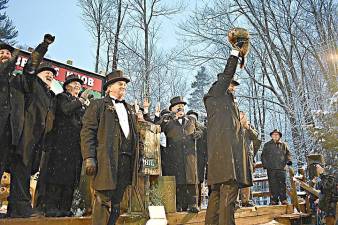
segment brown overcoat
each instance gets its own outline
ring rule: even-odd
[[[93,179],[92,185],[95,190],[115,190],[117,183],[118,161],[122,134],[118,118],[112,99],[107,95],[104,99],[93,100],[84,115],[81,133],[81,146],[82,156],[84,160],[88,158],[95,158],[97,161],[97,172]],[[130,132],[132,136],[133,154],[134,167],[133,174],[133,185],[136,185],[137,180],[138,163],[139,159],[138,138],[136,127],[136,118],[134,109],[128,104],[124,103],[127,110],[129,122]]]
[[[234,56],[230,56],[227,62],[227,64],[223,73],[218,74],[218,78],[204,98],[204,102],[207,112],[208,123],[207,127],[208,133],[207,143],[208,147],[208,185],[232,181],[236,181],[240,188],[241,187],[252,186],[251,175],[249,167],[249,161],[244,144],[244,139],[241,127],[238,107],[233,94],[227,91],[235,73],[238,62],[238,58]]]

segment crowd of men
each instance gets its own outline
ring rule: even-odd
[[[198,113],[191,110],[186,112],[186,103],[181,96],[172,98],[168,110],[157,107],[154,119],[149,116],[150,101],[145,100],[142,110],[125,102],[126,88],[130,81],[121,70],[115,70],[108,74],[103,88],[105,95],[102,99],[91,100],[90,90],[82,91],[83,81],[76,75],[69,75],[63,84],[64,92],[56,95],[50,90],[53,79],[57,72],[52,66],[41,62],[50,44],[54,43],[54,37],[48,34],[33,52],[23,70],[23,75],[12,76],[18,51],[6,44],[0,44],[0,106],[0,133],[1,137],[0,148],[0,174],[7,170],[11,174],[10,195],[7,216],[12,218],[41,216],[41,212],[48,217],[72,216],[71,209],[74,191],[79,183],[82,163],[87,175],[92,177],[92,187],[94,191],[94,198],[92,219],[94,225],[115,224],[120,214],[120,204],[127,185],[136,185],[138,168],[143,154],[139,147],[138,121],[146,121],[159,125],[162,131],[161,152],[162,175],[176,177],[176,205],[177,211],[199,212],[201,203],[201,185],[206,179],[210,189],[210,195],[206,217],[206,224],[211,225],[235,224],[234,217],[235,205],[241,188],[242,206],[252,206],[250,189],[254,167],[254,158],[261,145],[260,136],[249,122],[245,113],[239,111],[234,93],[239,83],[233,79],[238,63],[243,61],[248,51],[246,39],[236,42],[236,47],[232,50],[224,70],[217,78],[204,99],[207,113],[207,122],[201,124]],[[271,204],[286,204],[285,165],[292,165],[290,153],[286,144],[281,141],[282,133],[276,129],[270,134],[272,139],[263,146],[262,161],[268,172],[271,195]],[[39,171],[37,208],[32,209],[29,188],[30,176]]]

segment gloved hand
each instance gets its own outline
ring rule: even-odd
[[[91,94],[91,89],[86,89],[86,90],[82,92],[81,97],[82,98],[86,100],[88,100]]]
[[[201,138],[201,134],[199,132],[196,132],[192,133],[193,140],[194,139],[200,139]]]
[[[289,161],[286,163],[288,166],[292,166],[292,161]]]
[[[229,29],[228,36],[228,40],[231,45],[232,45],[233,49],[238,50],[240,53],[240,57],[242,57],[241,66],[242,69],[244,66],[244,57],[246,57],[249,51],[250,47],[249,37],[249,33],[246,29],[237,27],[230,30]]]
[[[94,176],[96,174],[97,170],[97,164],[95,159],[93,158],[88,158],[84,161],[86,173],[89,176]]]
[[[48,45],[53,43],[55,39],[55,36],[53,36],[50,34],[45,34],[44,37],[44,41],[43,42],[47,44],[48,44]]]

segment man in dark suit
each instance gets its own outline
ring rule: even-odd
[[[80,133],[82,125],[82,117],[85,111],[86,105],[88,102],[89,89],[85,90],[79,97],[83,82],[77,75],[74,74],[67,77],[63,85],[64,91],[56,96],[56,105],[54,125],[52,131],[47,135],[45,147],[47,156],[45,164],[45,171],[40,171],[45,174],[46,186],[46,192],[44,200],[46,216],[71,216],[70,208],[72,203],[74,190],[77,186],[79,182],[82,164],[82,160],[80,142]],[[39,178],[39,185],[41,180]]]
[[[45,135],[50,131],[53,124],[54,114],[55,98],[54,93],[50,90],[54,77],[58,73],[49,63],[40,63],[47,51],[48,47],[54,40],[53,36],[48,34],[44,36],[44,41],[38,45],[25,65],[22,75],[18,75],[10,80],[11,104],[11,140],[13,147],[9,168],[11,176],[10,192],[8,209],[7,213],[9,217],[24,217],[39,216],[32,209],[31,203],[30,186],[30,180],[31,174],[37,173],[40,162],[41,154],[41,147],[44,142]]]
[[[201,137],[202,133],[197,126],[196,119],[191,116],[185,115],[184,108],[186,103],[181,96],[172,98],[170,102],[171,104],[169,108],[172,112],[162,117],[158,124],[159,124],[166,137],[166,147],[162,153],[163,165],[162,164],[163,171],[163,175],[168,176],[175,176],[176,183],[177,211],[187,210],[196,214],[199,210],[198,205],[198,193],[197,186],[198,182],[197,165],[197,155],[195,143],[195,140]]]
[[[17,57],[14,56],[14,48],[8,44],[2,43],[0,45],[0,141],[1,139],[0,146],[0,179],[8,162],[8,156],[10,152],[11,138],[10,112],[11,110],[10,104],[11,100],[10,95],[10,88],[9,81],[14,77],[12,73],[15,67]]]
[[[207,128],[208,132],[207,144],[208,146],[208,183],[211,187],[212,192],[210,196],[206,216],[206,225],[231,225],[235,224],[234,213],[235,207],[235,203],[238,193],[238,189],[242,187],[247,187],[252,185],[251,174],[249,168],[249,161],[244,144],[244,138],[241,131],[240,119],[238,107],[234,94],[236,87],[239,83],[233,79],[238,63],[240,57],[244,59],[248,51],[248,39],[238,38],[225,67],[223,73],[218,74],[217,79],[203,99],[206,107],[208,122]],[[229,31],[230,34],[237,29]]]
[[[83,120],[83,126],[81,132],[81,149],[87,175],[93,176],[94,202],[92,220],[93,225],[115,224],[120,214],[120,204],[126,187],[131,184],[135,185],[137,176],[139,152],[138,151],[138,138],[136,130],[136,117],[134,109],[128,104],[124,100],[127,84],[130,80],[124,76],[122,70],[115,70],[107,75],[107,79],[104,88],[107,94],[103,99],[93,100],[86,111]]]
[[[269,188],[271,195],[271,200],[270,205],[278,205],[279,201],[284,205],[288,204],[287,200],[286,191],[286,173],[285,169],[287,165],[292,167],[291,155],[288,147],[286,143],[281,140],[282,134],[277,128],[270,133],[272,139],[266,143],[264,145],[261,156],[262,163],[264,168],[267,169]]]

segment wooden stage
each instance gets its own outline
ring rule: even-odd
[[[286,206],[259,206],[248,208],[242,208],[237,210],[235,215],[236,221],[236,225],[248,225],[265,224],[270,222],[274,219],[283,215],[289,214],[293,212],[293,208],[292,205]],[[43,218],[21,219],[0,219],[0,225],[90,225],[90,217],[83,217],[61,218],[49,218],[41,217]],[[171,225],[189,224],[190,225],[204,225],[205,210],[204,210],[197,214],[181,212],[182,213],[171,213],[167,214],[168,224]],[[118,224],[121,225],[144,225],[148,219],[142,217],[141,215],[131,215],[123,214],[120,218]]]

